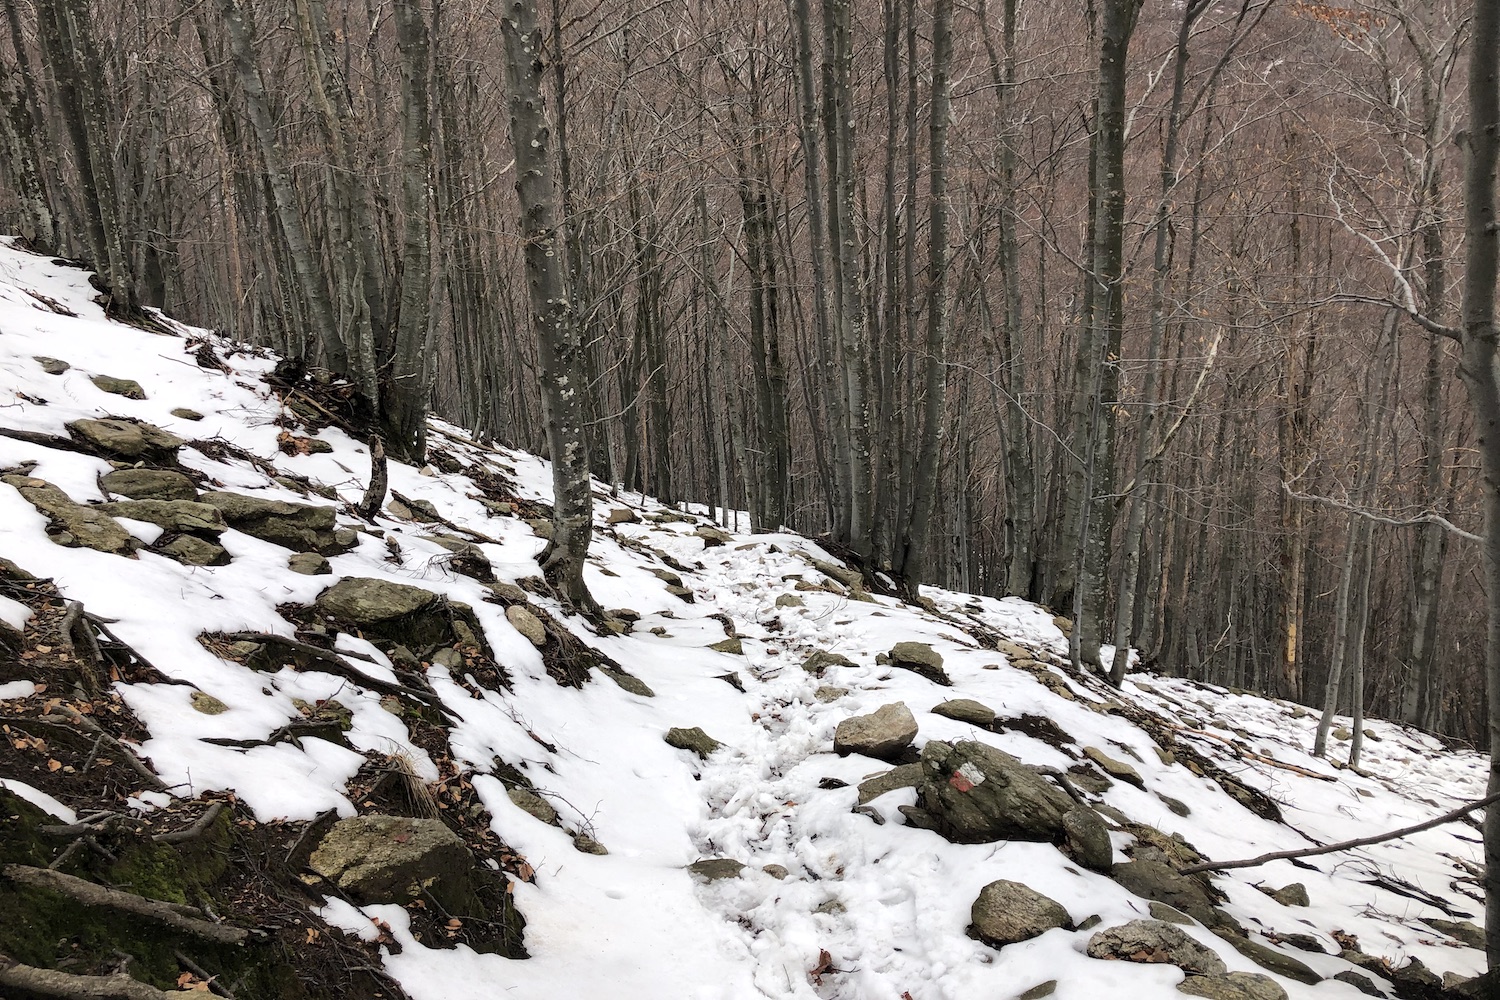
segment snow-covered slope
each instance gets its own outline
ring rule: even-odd
[[[314,434],[329,450],[283,449],[290,411],[263,380],[277,359],[162,320],[176,336],[119,325],[103,317],[83,272],[0,244],[0,428],[31,433],[32,441],[0,436],[0,469],[54,485],[80,504],[102,502],[107,459],[51,447],[37,434],[67,438],[69,421],[110,415],[147,421],[188,441],[177,458],[202,486],[288,502],[337,505],[339,525],[361,529],[355,548],[330,557],[330,576],[289,571],[287,548],[230,528],[221,534],[227,565],[188,566],[145,547],[130,557],[55,543],[47,519],[14,485],[0,485],[0,555],[54,582],[175,683],[120,683],[121,696],[149,731],[138,750],[180,798],[229,789],[261,819],[310,820],[328,808],[355,815],[346,787],[370,753],[402,755],[428,781],[440,770],[379,690],[314,668],[258,672],[200,641],[204,633],[295,633],[286,606],[308,605],[341,577],[377,578],[416,586],[470,606],[511,686],[465,681],[463,664],[418,667],[452,718],[446,746],[490,814],[492,829],[535,875],[512,890],[526,923],[527,960],[428,947],[411,936],[403,907],[330,901],[326,918],[372,937],[383,919],[403,947],[383,960],[416,1000],[492,997],[734,998],[1009,999],[1052,981],[1058,998],[1178,997],[1176,965],[1092,959],[1084,951],[1095,929],[1150,916],[1150,903],[1044,842],[954,843],[905,821],[917,791],[897,788],[855,812],[857,784],[891,765],[859,754],[836,756],[832,737],[841,720],[904,701],[920,726],[915,742],[981,740],[1036,766],[1067,772],[1112,821],[1115,862],[1128,862],[1145,824],[1219,861],[1326,843],[1416,823],[1482,795],[1487,760],[1394,725],[1373,721],[1360,774],[1309,756],[1316,718],[1291,705],[1173,679],[1137,675],[1119,692],[1063,669],[1065,638],[1045,608],[924,588],[928,608],[849,588],[837,560],[811,540],[791,534],[714,533],[701,508],[683,516],[642,497],[601,495],[587,582],[602,605],[638,615],[627,635],[594,628],[539,592],[526,597],[651,690],[613,681],[597,668],[580,688],[561,686],[486,583],[456,572],[442,532],[478,545],[501,585],[536,577],[544,540],[522,515],[551,500],[547,465],[527,455],[474,443],[459,429],[434,421],[433,441],[448,472],[391,465],[392,504],[369,525],[353,514],[370,470],[364,445],[331,426]],[[1362,996],[1333,975],[1362,970],[1338,955],[1353,935],[1366,955],[1466,978],[1482,972],[1484,956],[1421,921],[1480,919],[1478,831],[1462,821],[1374,848],[1221,873],[1222,908],[1260,943],[1327,978],[1314,986],[1266,970],[1195,921],[1184,929],[1235,970],[1268,974],[1292,997]],[[997,949],[966,934],[979,889],[999,878],[1023,883],[1062,904],[1074,925]],[[222,742],[263,740],[320,700],[334,698],[353,714],[346,747],[316,738],[247,748]],[[940,654],[951,688],[880,660],[897,642],[924,642]],[[515,805],[497,773],[497,759],[523,773],[560,815],[552,826]],[[999,723],[986,729],[929,711],[948,698],[970,698],[996,711]],[[372,679],[398,682],[391,660],[368,641],[338,637]],[[670,727],[700,727],[724,746],[706,758],[663,742]],[[744,862],[738,877],[704,881],[686,867],[708,857]],[[101,390],[93,375],[138,381],[144,400]],[[1285,906],[1264,890],[1303,883],[1311,905]],[[816,677],[801,665],[819,649],[847,658]],[[121,520],[145,545],[159,539],[160,526]],[[479,484],[508,483],[512,514]],[[1228,778],[1271,799],[1283,819],[1265,819],[1266,808]],[[228,368],[203,367],[195,352],[207,342]],[[1109,781],[1084,751],[1091,749],[1125,777]],[[200,691],[228,708],[217,715],[194,709]],[[605,845],[607,855],[576,849],[579,832]],[[19,626],[26,610],[6,602],[0,617]],[[68,370],[49,375],[37,356],[68,362]],[[0,686],[0,700],[30,691],[14,681]],[[1291,934],[1324,954],[1277,944]],[[742,652],[713,650],[733,632]],[[330,494],[305,496],[295,476]]]

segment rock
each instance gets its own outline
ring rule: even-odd
[[[723,530],[705,525],[697,528],[692,534],[704,541],[705,548],[723,545],[732,540],[732,536]]]
[[[109,455],[134,462],[144,460],[174,463],[177,449],[185,443],[182,439],[152,424],[121,418],[85,419],[74,420],[66,425],[70,435],[77,440]]]
[[[625,523],[639,523],[640,519],[636,512],[629,508],[615,508],[610,511],[606,519],[606,523],[610,525],[615,525]]]
[[[1276,949],[1241,935],[1221,933],[1221,937],[1241,954],[1268,971],[1314,986],[1324,978],[1301,961]]]
[[[1191,877],[1182,875],[1164,863],[1153,860],[1135,860],[1113,866],[1109,874],[1118,884],[1141,898],[1167,904],[1209,926],[1220,923],[1213,909],[1213,900],[1199,882]]]
[[[805,603],[802,597],[795,594],[780,594],[774,603],[777,608],[798,608],[805,607]]]
[[[102,488],[107,493],[136,500],[189,501],[196,500],[198,494],[195,484],[185,475],[176,471],[139,468],[128,468],[112,471],[102,476],[99,481]]]
[[[1235,972],[1212,976],[1192,975],[1176,987],[1183,994],[1219,1000],[1287,1000],[1287,992],[1271,978],[1257,973]]]
[[[777,864],[770,864],[763,866],[762,871],[778,881],[784,880],[789,877],[789,870],[784,866]]]
[[[816,650],[803,661],[802,669],[816,677],[822,677],[830,666],[836,666],[855,667],[857,664],[842,654],[820,650]]]
[[[210,505],[187,500],[161,500],[151,499],[116,501],[98,505],[99,509],[114,517],[120,517],[152,523],[169,531],[192,534],[212,539],[220,536],[227,526],[218,509]]]
[[[40,365],[46,374],[56,376],[61,375],[70,370],[71,366],[68,362],[62,360],[44,356],[34,356],[34,360]]]
[[[525,590],[513,583],[504,581],[497,581],[489,585],[496,596],[507,602],[526,602],[530,596]]]
[[[599,665],[598,669],[618,686],[629,693],[642,697],[655,697],[654,691],[637,677],[623,670],[603,665]]]
[[[406,904],[429,891],[449,913],[468,914],[477,908],[471,881],[472,856],[462,840],[440,821],[375,814],[343,819],[335,823],[310,857],[309,868],[331,881],[361,904],[386,903]]]
[[[1270,893],[1271,897],[1284,906],[1293,907],[1305,907],[1310,906],[1310,899],[1305,886],[1301,883],[1292,883]],[[1478,947],[1483,947],[1481,943]]]
[[[1112,869],[1114,854],[1108,830],[1103,820],[1096,811],[1086,806],[1076,805],[1063,815],[1063,828],[1066,845],[1079,863],[1096,872],[1107,873]]]
[[[701,759],[706,759],[713,753],[722,748],[723,744],[709,736],[700,727],[684,728],[673,727],[664,736],[664,741],[675,748],[694,752]]]
[[[823,685],[817,688],[814,692],[814,699],[821,703],[829,703],[835,701],[848,694],[848,689],[843,687]]]
[[[1333,730],[1332,735],[1335,740],[1342,741],[1348,741],[1352,739],[1352,732],[1346,727],[1340,726]]]
[[[961,741],[952,744],[932,739],[922,749],[923,776],[917,806],[902,808],[911,824],[930,829],[956,843],[981,843],[1005,840],[1060,843],[1067,839],[1063,818],[1075,805],[1074,800],[1034,769],[1002,751],[976,741]]]
[[[171,415],[180,419],[196,422],[203,419],[203,415],[197,411],[189,408],[175,408],[170,411]]]
[[[512,605],[506,609],[506,617],[509,623],[529,641],[534,646],[538,648],[545,647],[547,640],[547,632],[540,619],[528,609],[519,605]]]
[[[833,563],[813,558],[812,564],[817,571],[841,583],[852,590],[864,589],[864,576],[859,570]]]
[[[1027,660],[1035,658],[1033,651],[1010,640],[1001,639],[996,641],[995,650],[1003,655],[1010,661]]]
[[[1057,980],[1048,980],[1033,987],[1018,995],[1017,1000],[1042,1000],[1056,992]]]
[[[103,392],[120,395],[133,400],[145,400],[147,397],[142,386],[135,380],[118,378],[106,375],[97,375],[90,377],[93,384]]]
[[[554,807],[539,795],[527,788],[517,786],[506,789],[508,796],[514,804],[544,824],[555,826],[559,823],[558,813]]]
[[[1404,964],[1390,973],[1390,977],[1399,989],[1404,986],[1414,992],[1443,988],[1441,979],[1429,969],[1417,958],[1413,956]]]
[[[1071,926],[1069,915],[1060,904],[1020,883],[998,879],[984,886],[971,908],[972,933],[985,943],[998,948],[1039,936],[1049,930]]]
[[[951,699],[941,703],[931,709],[933,714],[986,729],[993,723],[996,717],[995,711],[982,703],[971,699]]]
[[[415,614],[426,609],[438,599],[436,594],[418,587],[372,578],[347,578],[324,590],[316,599],[315,606],[320,610],[343,622],[358,626],[375,624]]]
[[[491,583],[495,578],[488,558],[478,545],[469,540],[449,535],[427,535],[427,539],[446,549],[452,554],[447,562],[447,566],[456,572],[484,583]]]
[[[834,751],[841,755],[859,753],[879,759],[893,760],[914,741],[918,728],[914,716],[905,704],[900,702],[886,705],[869,714],[851,717],[839,722],[834,738]]]
[[[710,882],[732,878],[737,878],[746,866],[742,863],[736,860],[724,858],[716,858],[697,861],[687,866],[688,872],[694,877],[703,881]]]
[[[899,766],[861,782],[858,787],[857,805],[865,805],[874,799],[889,792],[904,788],[913,788],[920,784],[922,777],[922,768],[919,762]]]
[[[1158,797],[1167,807],[1172,813],[1180,817],[1186,817],[1190,815],[1191,811],[1187,805],[1178,799],[1159,793]]]
[[[182,534],[168,541],[156,543],[151,549],[185,565],[196,566],[218,566],[227,565],[231,561],[228,551],[220,544],[194,535]]]
[[[718,652],[735,655],[743,655],[743,645],[741,637],[736,636],[727,638],[712,644],[708,648]]]
[[[1155,901],[1151,901],[1148,906],[1149,913],[1153,919],[1159,920],[1169,923],[1181,925],[1192,925],[1194,922],[1192,918],[1173,907],[1167,904]]]
[[[86,547],[113,554],[131,555],[141,544],[106,512],[98,508],[78,504],[59,488],[43,480],[17,475],[4,475],[0,480],[13,487],[36,509],[52,520],[47,533],[53,542],[69,547]]]
[[[222,714],[228,710],[228,706],[217,698],[203,691],[194,690],[189,694],[192,707],[200,713],[213,716]]]
[[[912,671],[944,686],[951,686],[952,682],[943,669],[943,657],[928,644],[908,641],[897,643],[889,652],[891,665]]]
[[[1333,979],[1353,986],[1367,995],[1384,998],[1386,994],[1378,988],[1373,980],[1367,976],[1352,970],[1345,970],[1333,975]]]
[[[1089,940],[1086,953],[1093,958],[1176,965],[1186,972],[1212,976],[1225,974],[1228,969],[1216,953],[1196,941],[1175,925],[1157,920],[1141,919],[1096,932]]]
[[[1134,767],[1130,765],[1112,758],[1096,747],[1088,746],[1083,751],[1086,756],[1113,778],[1124,781],[1137,787],[1144,788],[1144,783],[1142,777]]]
[[[1485,947],[1485,931],[1471,921],[1454,921],[1438,918],[1420,918],[1430,927],[1459,941],[1469,947],[1483,951]]]
[[[358,540],[357,533],[336,530],[336,509],[331,506],[297,504],[227,492],[207,492],[200,497],[201,502],[217,507],[228,525],[248,535],[300,552],[316,552],[325,556],[339,554],[355,547]]]
[[[331,574],[331,567],[326,557],[316,553],[299,552],[292,555],[288,561],[288,568],[294,572],[305,575],[326,575]]]
[[[573,845],[578,852],[605,857],[609,852],[605,846],[588,834],[580,833],[573,838]]]

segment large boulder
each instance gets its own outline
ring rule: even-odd
[[[55,543],[69,547],[86,547],[113,554],[131,555],[141,544],[103,509],[78,504],[59,488],[43,480],[19,475],[5,475],[0,480],[13,487],[34,507],[50,519],[48,534]]]
[[[919,730],[914,715],[904,703],[899,702],[886,705],[867,715],[852,716],[839,723],[834,736],[834,749],[840,756],[857,753],[885,760],[895,760],[912,743]]]
[[[144,460],[174,463],[176,452],[185,442],[181,438],[150,423],[122,418],[85,419],[74,420],[65,426],[73,438],[103,453],[134,462]]]
[[[895,644],[889,654],[891,665],[912,671],[943,686],[951,686],[951,680],[943,669],[943,658],[929,644],[908,641]]]
[[[1030,939],[1055,928],[1071,926],[1068,912],[1057,902],[1020,883],[998,879],[984,887],[971,907],[972,933],[987,944],[998,947]]]
[[[100,477],[100,486],[110,494],[137,500],[196,500],[198,492],[194,482],[184,474],[170,470],[137,468],[127,468],[113,471]]]
[[[356,626],[376,625],[416,614],[429,608],[439,600],[439,595],[418,587],[380,579],[351,577],[340,581],[326,589],[316,598],[315,607],[320,611],[344,623]]]
[[[1215,952],[1196,941],[1177,926],[1159,920],[1141,919],[1099,931],[1090,938],[1086,952],[1092,958],[1156,964],[1173,964],[1187,972],[1205,976],[1215,976],[1227,973],[1227,967]]]
[[[357,545],[358,535],[351,529],[336,528],[336,510],[330,506],[297,504],[228,492],[207,492],[200,497],[200,502],[217,507],[228,526],[252,536],[300,552],[316,552],[325,556],[345,552]]]
[[[450,913],[466,915],[473,914],[477,906],[472,881],[473,858],[463,841],[441,821],[375,814],[344,819],[334,824],[310,857],[309,867],[361,904],[388,903],[407,904],[429,892]]]
[[[976,741],[947,742],[930,739],[921,752],[923,775],[918,788],[918,804],[901,808],[911,825],[930,829],[957,843],[981,843],[1002,840],[1048,842],[1065,846],[1083,863],[1097,870],[1107,869],[1108,857],[1102,854],[1103,821],[1096,815],[1069,816],[1075,809],[1092,814],[1036,770],[1002,751]]]

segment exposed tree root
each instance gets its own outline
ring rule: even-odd
[[[122,973],[106,976],[90,976],[76,975],[24,965],[0,954],[0,989],[24,991],[36,995],[64,1000],[170,1000],[174,995],[162,991]]]
[[[151,899],[108,887],[57,871],[10,863],[0,869],[0,875],[14,882],[67,895],[85,905],[103,907],[141,917],[193,936],[220,944],[241,945],[251,938],[251,932],[242,928],[209,922],[201,910]]]

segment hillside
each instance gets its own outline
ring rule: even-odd
[[[214,990],[237,996],[748,998],[1179,997],[1432,997],[1481,971],[1478,828],[1469,820],[1360,850],[1193,877],[1176,868],[1328,843],[1417,823],[1483,795],[1487,759],[1401,727],[1372,720],[1359,773],[1309,755],[1316,718],[1300,707],[1170,678],[1134,674],[1120,692],[1066,667],[1066,638],[1045,608],[924,588],[924,607],[874,592],[810,538],[744,532],[599,485],[588,586],[612,617],[599,627],[564,612],[538,577],[551,483],[546,464],[434,421],[430,467],[390,466],[390,497],[369,522],[356,514],[371,468],[366,448],[337,427],[339,388],[286,371],[269,355],[160,318],[156,331],[106,321],[83,271],[0,245],[0,593],[0,905],[22,915],[0,927],[1,995],[63,995],[87,977],[130,997]],[[77,881],[170,903],[88,902]]]

